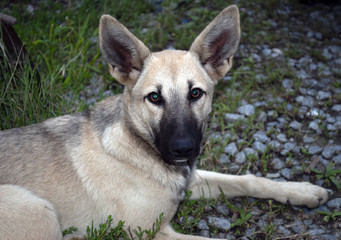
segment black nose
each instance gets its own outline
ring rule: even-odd
[[[170,142],[169,149],[170,149],[170,153],[176,158],[184,158],[193,157],[195,150],[195,144],[193,139],[191,138],[183,138],[181,139],[176,139]]]

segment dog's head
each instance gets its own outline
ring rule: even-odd
[[[215,84],[228,72],[232,65],[232,59],[239,43],[240,35],[239,13],[237,6],[230,6],[222,11],[204,30],[194,41],[189,51],[169,50],[151,53],[147,47],[114,18],[108,15],[101,16],[99,33],[101,50],[108,64],[111,75],[118,81],[125,86],[124,96],[125,100],[125,118],[129,126],[156,149],[167,164],[185,166],[192,165],[199,152],[206,121],[211,110],[212,98]]]

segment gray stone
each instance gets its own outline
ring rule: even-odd
[[[331,97],[331,92],[327,92],[320,90],[317,94],[316,99],[321,101],[330,99]]]
[[[220,158],[219,161],[219,163],[223,165],[226,164],[231,163],[230,159],[229,159],[228,155],[227,155],[223,153]]]
[[[208,217],[208,222],[209,226],[220,229],[221,230],[229,230],[231,228],[231,224],[229,220],[224,218],[220,218],[211,216]]]
[[[282,233],[283,235],[288,236],[292,234],[290,230],[289,230],[283,226],[279,226],[278,228],[278,232]]]
[[[285,178],[288,180],[289,180],[291,179],[293,174],[291,169],[287,168],[283,168],[285,169],[280,170],[280,174]]]
[[[283,168],[284,166],[285,168],[285,163],[281,160],[278,158],[274,158],[273,160],[272,158],[271,165],[272,165],[274,169],[279,170]]]
[[[266,57],[269,57],[271,55],[272,51],[271,49],[266,48],[262,50],[262,55]]]
[[[269,142],[268,146],[272,149],[278,150],[281,146],[280,142],[275,140],[271,140],[273,141]]]
[[[282,81],[282,85],[285,89],[289,89],[293,87],[293,81],[289,79],[285,79]]]
[[[305,136],[303,138],[303,142],[306,143],[314,143],[315,141],[315,139],[311,137]]]
[[[225,148],[224,152],[233,156],[237,153],[238,150],[236,145],[233,141],[232,143],[228,144]]]
[[[238,112],[241,114],[248,116],[254,115],[255,113],[255,107],[253,105],[249,104],[242,106],[238,108]]]
[[[262,143],[258,141],[255,141],[253,144],[253,148],[259,152],[264,153],[266,149],[266,145],[265,145]]]
[[[314,98],[313,98],[309,96],[305,96],[302,102],[302,105],[305,106],[312,108],[313,107],[315,103]]]
[[[341,154],[338,155],[332,159],[334,163],[339,164],[341,164]]]
[[[295,222],[291,228],[293,231],[294,232],[297,234],[299,233],[303,233],[306,229],[307,228],[303,223],[301,220],[299,220],[295,221]]]
[[[317,145],[313,145],[309,146],[308,150],[309,154],[316,155],[316,154],[320,154],[323,150],[323,148]]]
[[[201,237],[210,238],[210,232],[207,230],[201,230],[199,234]]]
[[[290,127],[296,130],[300,130],[301,128],[301,123],[300,123],[296,121],[292,121],[289,125]]]
[[[335,198],[327,202],[327,205],[328,207],[340,209],[341,207],[341,198]]]
[[[311,121],[309,124],[309,128],[315,130],[315,131],[319,130],[319,127],[317,122],[315,121]]]
[[[325,146],[323,150],[322,155],[323,157],[329,159],[334,155],[336,151],[336,147],[333,145],[330,146],[330,145],[326,146]]]
[[[280,173],[279,172],[277,173],[267,173],[265,177],[270,179],[279,178],[280,177]]]
[[[218,213],[223,214],[221,215],[228,216],[229,214],[229,209],[224,205],[218,205],[216,209]]]
[[[235,158],[235,162],[239,164],[243,164],[245,162],[246,158],[246,156],[244,152],[240,152],[236,154]]]
[[[337,112],[341,112],[341,104],[337,104],[333,106],[332,109],[333,111]]]
[[[242,151],[245,153],[246,157],[250,156],[251,155],[258,158],[258,154],[257,151],[252,148],[246,148]]]
[[[209,226],[208,226],[206,221],[203,219],[202,219],[198,222],[197,227],[201,230],[209,230]]]
[[[265,112],[264,111],[260,111],[262,112],[259,112],[259,116],[257,118],[258,121],[261,122],[266,122],[267,118],[267,116]]]
[[[278,134],[276,138],[278,138],[276,139],[283,143],[288,141],[285,134],[281,133],[279,134]]]
[[[253,137],[255,140],[256,141],[263,142],[261,143],[266,143],[270,141],[270,140],[269,136],[268,138],[265,132],[261,130],[260,130],[254,134]]]
[[[245,120],[245,117],[244,116],[239,114],[227,113],[226,115],[225,113],[225,118],[228,122],[232,122],[233,123],[241,120]]]

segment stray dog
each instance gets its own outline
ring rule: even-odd
[[[233,56],[239,44],[240,34],[239,12],[237,6],[230,6],[222,11],[203,31],[195,40],[188,51],[169,50],[153,53],[139,40],[114,18],[108,15],[101,16],[99,31],[101,51],[108,64],[111,75],[125,87],[124,93],[107,99],[97,104],[92,110],[50,119],[35,125],[0,132],[0,239],[62,239],[61,230],[75,225],[83,234],[92,219],[95,226],[106,221],[109,214],[113,216],[113,224],[117,224],[119,220],[125,221],[125,227],[134,228],[151,229],[155,221],[163,212],[163,220],[155,239],[204,239],[200,237],[182,235],[171,229],[170,223],[187,189],[192,191],[191,199],[196,199],[202,196],[213,198],[218,197],[222,190],[227,197],[245,196],[274,199],[282,203],[289,202],[294,205],[305,205],[312,208],[324,203],[328,197],[327,190],[305,182],[277,182],[252,175],[234,176],[200,170],[196,170],[196,160],[199,154],[202,138],[211,108],[214,86],[231,69]]]

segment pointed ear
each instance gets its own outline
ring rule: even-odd
[[[100,48],[103,55],[109,66],[110,74],[120,83],[131,88],[136,82],[142,70],[144,61],[148,57],[150,53],[149,49],[125,27],[114,18],[109,15],[103,15],[100,20],[99,32]]]
[[[189,51],[190,51],[196,54],[210,77],[216,82],[223,77],[229,71],[232,66],[232,58],[237,49],[240,38],[240,31],[239,12],[237,6],[233,5],[224,9],[202,32],[194,41]]]

